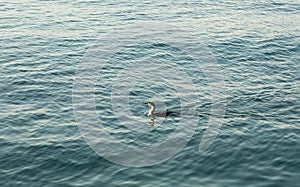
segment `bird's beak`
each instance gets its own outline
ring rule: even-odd
[[[142,103],[142,104],[146,104],[147,105],[149,103],[143,102]]]

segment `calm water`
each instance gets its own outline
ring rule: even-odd
[[[84,0],[64,1],[29,1],[21,0],[16,3],[4,0],[0,2],[0,61],[1,65],[0,78],[0,143],[1,147],[0,158],[0,186],[109,186],[224,186],[300,186],[300,79],[299,75],[300,61],[299,55],[300,49],[300,3],[296,1],[232,1],[91,1]],[[204,44],[209,47],[224,75],[228,102],[224,122],[216,139],[206,152],[198,153],[198,146],[207,126],[208,118],[201,118],[194,135],[182,151],[163,163],[147,167],[135,168],[121,166],[108,161],[93,151],[84,140],[75,122],[72,104],[72,94],[73,82],[77,66],[81,63],[87,50],[96,40],[122,26],[127,26],[143,21],[155,21],[153,20],[174,24],[197,35]],[[173,53],[172,58],[168,54],[173,50],[165,46],[149,43],[145,45],[135,45],[135,53],[125,52],[114,57],[106,67],[107,73],[103,74],[96,87],[96,107],[99,117],[110,130],[111,134],[124,143],[147,146],[164,140],[173,133],[176,127],[176,118],[168,120],[153,131],[144,133],[130,132],[115,119],[107,97],[110,93],[110,79],[118,74],[119,67],[142,54],[149,57],[157,55],[164,60],[183,57],[182,66],[192,75],[194,83],[201,88],[200,106],[209,103],[200,109],[203,113],[210,110],[209,91],[203,73],[197,73],[190,64],[190,59],[179,53]],[[133,114],[138,115],[147,108],[134,104],[159,92],[165,96],[165,105],[172,107],[178,106],[180,102],[172,85],[165,87],[157,86],[150,80],[146,83],[137,84],[130,93],[129,99]],[[157,68],[166,68],[162,62]]]

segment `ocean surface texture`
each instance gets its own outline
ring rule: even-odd
[[[226,1],[214,0],[163,1],[81,0],[68,1],[64,0],[21,0],[15,1],[1,0],[0,5],[0,158],[0,187],[22,186],[27,187],[131,186],[148,187],[222,187],[235,186],[296,187],[300,185],[300,2],[296,0],[252,0],[246,1],[230,0]],[[96,152],[89,146],[86,134],[81,132],[74,115],[73,86],[78,67],[85,61],[87,52],[101,39],[124,28],[153,21],[159,22],[166,26],[173,25],[192,34],[191,43],[198,42],[208,48],[224,78],[225,86],[223,93],[226,98],[226,109],[223,123],[216,138],[205,152],[199,152],[199,145],[203,136],[207,132],[213,99],[211,92],[214,88],[209,87],[208,76],[193,61],[185,44],[173,46],[163,41],[154,40],[156,32],[135,33],[131,35],[119,35],[124,43],[129,36],[136,39],[136,43],[132,43],[121,50],[110,42],[101,43],[113,54],[99,72],[94,84],[94,107],[97,117],[114,141],[98,134],[96,122],[90,129],[93,140],[108,144],[108,148],[116,142],[135,147],[147,147],[160,144],[173,135],[180,126],[180,116],[172,116],[164,120],[156,118],[156,126],[147,125],[149,118],[144,113],[149,109],[140,102],[155,101],[158,109],[169,108],[190,114],[186,119],[186,124],[193,121],[196,113],[200,115],[198,122],[190,124],[195,128],[190,140],[178,153],[162,162],[144,167],[129,167],[107,160]],[[197,91],[197,98],[188,103],[191,105],[182,107],[183,97],[190,96],[192,87],[178,80],[184,76],[176,76],[181,70],[189,77]],[[120,110],[123,105],[118,93],[121,88],[128,92],[126,105],[130,110]],[[169,149],[181,142],[177,141],[170,144]],[[76,94],[84,94],[85,90],[77,90]],[[135,159],[136,154],[123,159]],[[144,163],[149,162],[146,158],[138,160]],[[173,38],[179,41],[187,36]],[[172,67],[181,69],[172,73]],[[186,91],[179,94],[178,87]],[[146,122],[138,125],[137,120]],[[159,72],[166,77],[157,76]]]

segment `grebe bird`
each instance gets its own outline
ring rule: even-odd
[[[144,102],[146,103],[142,103],[147,105],[149,106],[149,110],[147,115],[150,117],[155,117],[153,116],[162,117],[168,116],[172,114],[180,114],[180,112],[169,111],[163,112],[155,112],[155,104],[152,102]]]

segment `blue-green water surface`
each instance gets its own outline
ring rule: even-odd
[[[213,0],[193,1],[136,1],[86,0],[58,1],[20,0],[15,2],[5,0],[0,2],[0,145],[0,186],[50,187],[65,186],[134,186],[145,187],[160,186],[164,187],[171,186],[190,187],[265,186],[293,187],[300,186],[300,79],[299,75],[300,61],[300,4],[298,0],[285,1],[281,0],[245,1],[232,0],[226,1]],[[72,89],[76,68],[82,61],[87,50],[96,40],[122,26],[130,26],[140,21],[158,21],[172,24],[194,33],[211,51],[224,75],[228,102],[224,122],[216,139],[206,152],[198,153],[198,146],[206,127],[208,118],[201,119],[194,135],[185,148],[172,158],[160,164],[138,168],[124,167],[106,160],[92,150],[81,135],[74,118],[72,102]],[[120,61],[125,64],[127,56],[143,54],[151,56],[161,52],[159,45],[149,50],[149,46],[136,47],[136,53],[119,55],[108,64],[109,73],[101,78],[104,84],[99,83],[96,92],[96,106],[99,115],[113,112],[111,107],[101,107],[101,96],[111,94],[100,89],[105,83],[105,77],[115,74]],[[177,125],[162,125],[154,131],[143,136],[143,146],[162,141],[173,132]],[[139,84],[129,97],[134,115],[145,108],[135,106],[134,99],[148,93],[145,88],[151,88],[154,93],[160,91],[161,87]],[[114,127],[111,132],[121,141],[132,141],[130,132],[124,133],[124,127],[117,125],[118,121],[108,118],[103,122],[110,127]],[[202,74],[195,74],[195,79],[203,88],[203,94],[210,95]],[[173,107],[178,105],[178,99],[170,96],[166,103]],[[171,94],[176,92],[169,87],[164,91]],[[169,59],[168,54],[159,57]],[[208,105],[202,112],[210,109]],[[185,59],[187,65],[190,59]]]

